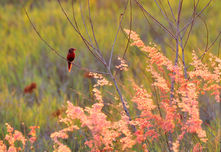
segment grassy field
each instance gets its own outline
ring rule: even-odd
[[[31,25],[23,9],[23,6],[27,9],[29,16],[43,38],[63,56],[66,57],[67,50],[71,47],[77,48],[75,62],[83,67],[95,70],[105,71],[104,67],[96,61],[87,49],[83,42],[73,29],[56,1],[43,2],[37,5],[30,1],[24,4],[11,3],[7,3],[0,5],[0,140],[6,132],[4,125],[6,122],[12,125],[16,129],[21,131],[25,134],[24,130],[29,126],[34,125],[40,126],[39,136],[35,146],[36,151],[52,151],[52,142],[50,138],[50,134],[62,127],[57,121],[56,111],[62,108],[68,99],[75,105],[85,107],[95,103],[90,100],[93,81],[85,76],[85,72],[73,66],[72,72],[68,73],[67,68],[67,63],[61,58],[51,51],[38,36]],[[113,43],[125,2],[109,1],[105,2],[93,0],[91,4],[91,13],[99,46],[103,52],[105,59],[109,59],[111,47]],[[211,5],[201,16],[196,22],[186,48],[187,61],[191,61],[191,51],[196,50],[197,54],[201,54],[207,45],[207,41],[206,26],[209,32],[208,44],[211,44],[219,33],[221,25],[221,1],[213,1]],[[133,2],[133,12],[132,29],[138,33],[146,44],[150,42],[156,43],[157,45],[168,58],[173,59],[176,54],[168,47],[174,45],[169,36],[150,19],[146,20],[139,8]],[[145,69],[145,56],[134,47],[129,47],[126,58],[129,65],[129,72],[126,74],[120,74],[118,79],[126,88],[123,92],[126,98],[130,98],[131,88],[127,78],[132,77],[147,88],[151,85],[151,80]],[[81,6],[86,22],[87,29],[91,28],[88,20],[88,10],[84,9],[87,3],[83,1],[80,6],[80,2],[76,2],[74,7],[77,21],[79,21],[79,26],[83,34],[87,37],[81,14]],[[208,133],[208,138],[212,140],[208,145],[208,151],[213,151],[211,148],[214,140],[212,136],[218,133],[220,126],[220,118],[216,112],[214,116],[208,118],[213,129],[204,126]],[[127,40],[122,30],[118,36],[114,50],[113,63],[113,67],[118,63],[117,56],[122,56],[126,46]],[[147,9],[163,24],[167,24],[157,7],[153,2],[147,1],[143,1]],[[83,140],[76,132],[77,141],[67,141],[71,148],[76,150],[87,151],[84,145]],[[185,1],[182,15],[183,25],[191,14],[190,7],[192,5],[191,0]],[[24,94],[24,88],[32,82],[37,83],[37,88],[30,94]],[[73,22],[71,1],[61,2]],[[221,54],[219,49],[220,37],[210,51],[216,55]],[[122,24],[123,28],[129,28],[129,12],[128,10]],[[115,88],[108,88],[106,94],[106,100],[111,100],[108,92],[116,93]],[[198,10],[202,9],[206,2],[201,2]],[[202,109],[208,106],[202,101]],[[89,34],[92,38],[92,33],[89,29]],[[173,9],[178,8],[174,3]],[[208,113],[212,112],[208,107]],[[201,97],[204,100],[208,97]],[[213,106],[213,102],[208,105]],[[205,27],[204,21],[206,21]]]

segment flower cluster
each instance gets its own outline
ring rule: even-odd
[[[92,136],[85,143],[90,149],[91,147],[91,151],[98,151],[102,149],[103,150],[109,151],[113,150],[114,144],[119,141],[122,145],[121,149],[124,149],[131,148],[135,143],[133,139],[132,140],[132,135],[129,129],[128,130],[129,121],[127,116],[123,115],[121,120],[116,122],[112,122],[107,120],[107,116],[102,112],[103,104],[104,103],[96,103],[91,107],[87,107],[84,109],[75,106],[70,102],[68,100],[67,104],[68,104],[66,112],[66,117],[61,119],[60,120],[60,121],[65,123],[68,127],[56,132],[55,132],[51,134],[51,137],[55,143],[54,146],[55,151],[61,151],[61,150],[69,152],[70,150],[68,147],[60,142],[59,139],[67,139],[68,137],[67,131],[68,132],[70,132],[74,130],[74,129],[77,130],[81,127],[87,127],[90,131]],[[79,119],[81,123],[80,125],[81,126],[76,126],[74,122]]]
[[[117,69],[121,71],[128,71],[128,65],[126,64],[126,60],[125,60],[120,57],[118,57],[118,59],[120,62],[120,64],[114,67]]]
[[[7,133],[5,137],[5,140],[0,140],[0,151],[3,152],[12,152],[25,151],[25,148],[28,141],[29,141],[31,145],[31,149],[33,148],[32,146],[36,140],[36,129],[40,127],[36,126],[31,126],[30,128],[31,130],[28,135],[30,135],[30,138],[25,138],[25,137],[20,131],[16,130],[13,128],[7,123],[5,124],[7,128]],[[21,145],[15,144],[19,142],[21,143]],[[9,146],[5,146],[7,145],[7,142]]]
[[[102,74],[94,73],[90,72],[89,75],[90,76],[97,80],[97,82],[94,86],[94,87],[101,86],[111,86],[112,85],[108,80],[104,78]]]
[[[200,143],[195,144],[192,151],[203,151],[201,143],[206,143],[208,139],[206,133],[203,129],[199,111],[199,97],[204,91],[211,95],[214,95],[217,102],[220,102],[221,60],[210,54],[211,67],[205,64],[199,59],[193,50],[193,60],[191,64],[193,70],[187,71],[188,79],[184,77],[182,61],[178,61],[175,65],[155,47],[145,45],[136,32],[128,30],[124,31],[130,36],[133,41],[131,45],[137,47],[147,55],[147,65],[146,70],[150,73],[153,82],[149,89],[139,86],[133,79],[131,85],[135,93],[127,101],[126,107],[129,109],[132,104],[135,114],[129,118],[125,113],[122,105],[114,104],[116,110],[120,116],[118,119],[109,119],[106,113],[113,114],[111,111],[106,112],[107,108],[104,106],[105,100],[102,95],[100,88],[104,86],[109,86],[112,84],[100,74],[96,73],[88,73],[84,76],[88,78],[93,78],[97,80],[93,87],[92,91],[96,102],[90,107],[82,108],[74,105],[68,100],[66,114],[64,118],[60,118],[60,122],[64,122],[67,127],[50,135],[54,142],[54,151],[71,151],[68,147],[62,143],[62,139],[68,139],[68,132],[78,131],[81,127],[90,132],[90,137],[85,137],[86,141],[85,144],[89,147],[92,152],[99,151],[112,151],[119,149],[122,151],[127,151],[132,149],[134,145],[141,145],[137,147],[142,147],[143,151],[147,151],[151,147],[151,143],[157,143],[166,138],[167,145],[172,144],[173,151],[176,152],[181,148],[180,143],[184,141],[184,137],[189,135],[198,137]],[[127,70],[128,68],[125,60],[118,58],[121,64],[115,67],[120,70]],[[169,141],[169,134],[173,139]],[[150,93],[150,90],[155,90]],[[113,99],[116,97],[113,94]],[[108,106],[113,106],[109,104]]]
[[[221,60],[211,54],[210,56],[211,66],[211,71],[199,58],[193,50],[193,61],[191,64],[194,68],[194,70],[188,72],[189,79],[184,78],[182,62],[178,62],[178,65],[173,66],[172,62],[154,47],[146,46],[142,41],[137,33],[131,30],[130,36],[133,41],[132,46],[135,46],[141,49],[141,51],[146,52],[148,57],[148,65],[147,69],[152,75],[153,80],[154,78],[153,86],[161,92],[159,94],[164,96],[164,99],[161,98],[159,102],[159,109],[166,112],[166,115],[163,119],[162,115],[160,118],[162,122],[161,127],[167,132],[172,132],[176,129],[180,128],[181,134],[177,138],[173,144],[174,151],[179,148],[179,143],[183,138],[186,133],[196,133],[202,142],[207,142],[206,132],[201,128],[202,120],[200,119],[198,98],[201,92],[210,92],[211,95],[215,95],[216,102],[220,102],[220,93],[221,85],[220,87],[221,77]],[[170,76],[171,80],[173,79],[175,83],[173,92],[170,91],[171,85],[165,74]],[[125,30],[126,33],[129,34],[130,30]],[[180,119],[180,116],[184,117],[184,120]],[[146,100],[142,100],[138,103],[140,103]],[[141,108],[141,115],[143,111]],[[161,75],[161,73],[165,75]],[[138,105],[139,110],[139,104]]]
[[[189,75],[192,80],[194,80],[194,83],[198,85],[197,89],[198,88],[203,89],[200,91],[207,92],[211,91],[211,95],[215,95],[215,98],[217,102],[219,102],[221,101],[220,97],[221,91],[221,84],[220,86],[221,80],[221,59],[218,58],[211,54],[210,55],[210,59],[209,59],[213,68],[212,69],[210,72],[208,65],[205,64],[201,62],[201,61],[197,56],[194,50],[193,52],[193,60],[191,64],[195,69],[194,70],[189,72]],[[201,85],[203,86],[200,86]]]
[[[144,142],[147,138],[154,140],[155,139],[158,137],[158,134],[156,130],[157,126],[158,118],[158,116],[153,114],[152,112],[156,107],[153,102],[150,95],[149,95],[145,89],[139,87],[135,84],[133,84],[133,87],[136,92],[135,96],[132,99],[133,102],[137,104],[137,108],[141,111],[141,113],[138,118],[137,118],[133,121],[132,122],[133,125],[136,126],[137,130],[135,134],[137,139],[137,142],[140,143]],[[156,123],[153,122],[157,121],[156,122]]]

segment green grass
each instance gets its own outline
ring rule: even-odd
[[[61,107],[68,100],[72,101],[75,105],[84,106],[93,104],[85,98],[90,98],[91,85],[92,81],[84,77],[84,72],[75,67],[70,74],[67,70],[67,63],[50,50],[39,38],[33,29],[26,16],[22,8],[11,4],[8,4],[0,6],[0,102],[0,131],[2,131],[5,123],[7,122],[17,129],[23,131],[23,122],[25,126],[36,125],[41,126],[39,139],[36,148],[38,151],[49,150],[53,147],[49,138],[51,132],[60,128],[56,118],[52,116],[53,112]],[[75,61],[83,67],[100,71],[104,70],[103,66],[97,62],[89,52],[80,38],[73,29],[62,12],[59,6],[56,2],[46,2],[38,7],[26,5],[27,10],[31,19],[40,33],[48,43],[56,49],[65,58],[68,48],[72,47],[77,48]],[[111,48],[119,23],[119,15],[123,10],[123,3],[114,3],[106,2],[109,4],[105,7],[92,5],[92,17],[99,46],[103,52],[105,59],[109,58]],[[173,58],[174,54],[164,42],[170,43],[170,45],[174,45],[165,33],[161,30],[151,21],[151,27],[147,22],[140,11],[134,3],[133,10],[133,30],[140,34],[145,43],[155,42],[169,58]],[[136,79],[138,83],[148,86],[152,83],[143,77],[148,78],[148,74],[144,72],[145,68],[144,64],[145,60],[144,56],[134,48],[130,47],[128,51],[127,58],[130,68],[130,72],[123,76],[122,82],[128,88],[132,87],[127,82],[127,78],[132,76]],[[221,2],[216,0],[202,18],[207,21],[209,32],[209,42],[213,41],[219,32],[221,25],[219,21],[221,18]],[[188,58],[191,56],[191,49],[204,49],[206,43],[205,28],[200,20],[198,20],[186,49]],[[118,36],[114,51],[113,64],[117,63],[117,56],[122,56],[127,42],[122,31]],[[163,23],[166,24],[156,6],[146,1],[147,9]],[[79,3],[75,5],[76,18],[79,22],[79,26],[84,35],[87,37],[80,14]],[[32,82],[37,83],[37,89],[31,94],[24,94],[23,89]],[[72,21],[73,21],[71,7],[70,3],[62,3]],[[189,1],[184,4],[183,17],[190,15],[188,9],[191,5]],[[126,13],[126,18],[123,22],[124,28],[129,28],[129,12]],[[75,143],[73,149],[83,146],[83,140]],[[215,44],[211,51],[217,55],[218,44]],[[130,89],[124,91],[126,99],[130,97]],[[221,127],[216,123],[212,123],[215,128]],[[108,90],[115,93],[114,87]],[[90,29],[89,23],[87,19],[87,28]],[[214,134],[218,131],[211,130]],[[84,16],[89,12],[85,11]],[[1,139],[3,132],[0,132]],[[77,90],[78,94],[72,90]],[[91,31],[88,33],[92,36]],[[221,121],[219,120],[213,122]]]

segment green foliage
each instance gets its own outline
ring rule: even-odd
[[[2,134],[2,128],[6,122],[10,123],[13,127],[24,132],[24,126],[36,125],[40,126],[41,134],[38,144],[39,151],[50,150],[51,142],[49,138],[50,133],[60,126],[56,123],[57,118],[52,115],[56,110],[60,109],[65,101],[69,100],[83,107],[93,104],[89,101],[92,81],[84,77],[84,72],[73,66],[72,73],[68,73],[66,61],[59,57],[48,48],[39,38],[33,29],[24,12],[22,6],[26,7],[30,17],[44,39],[57,50],[65,58],[68,48],[72,47],[77,48],[76,55],[76,63],[84,67],[95,70],[104,70],[103,66],[99,64],[89,52],[79,36],[76,33],[65,17],[56,1],[45,2],[39,1],[24,1],[20,3],[16,0],[2,0],[0,8],[0,108],[0,138]],[[98,1],[97,5],[92,3],[91,9],[91,13],[99,46],[103,52],[105,59],[109,59],[110,52],[124,6],[125,2],[117,2],[115,3]],[[152,20],[149,25],[147,21],[143,16],[137,5],[133,4],[133,23],[132,28],[139,33],[146,44],[153,42],[159,44],[163,52],[170,58],[174,57],[173,53],[167,44],[174,45],[164,31],[160,30]],[[117,73],[120,75],[119,79],[124,82],[127,89],[124,89],[125,98],[131,96],[131,85],[126,78],[134,76],[137,82],[147,86],[152,84],[150,78],[141,65],[145,64],[145,57],[135,49],[129,48],[127,55],[127,60],[129,64],[130,70],[127,75]],[[216,0],[202,18],[207,21],[209,32],[209,42],[213,41],[217,35],[221,27],[221,23],[216,21],[221,20],[221,2]],[[203,50],[206,43],[205,29],[201,20],[197,20],[191,37],[187,46],[187,59],[191,54],[191,50],[199,48]],[[117,56],[122,56],[127,42],[125,35],[121,32],[118,37],[114,50],[113,69],[117,62]],[[160,20],[163,24],[168,24],[163,19],[156,5],[146,0],[145,4],[153,15]],[[76,18],[79,22],[79,26],[83,34],[87,37],[85,31],[80,12],[80,3],[75,3],[75,8]],[[24,94],[23,89],[32,82],[37,83],[37,88],[32,94]],[[192,4],[192,0],[185,1],[182,15],[185,20],[190,13],[189,8]],[[77,135],[79,142],[75,142],[73,149],[85,147],[82,135]],[[72,21],[71,1],[67,3],[62,3]],[[125,20],[123,20],[123,27],[129,28],[129,12],[127,12]],[[218,45],[216,44],[213,48],[214,53],[218,53]],[[88,10],[84,9],[85,20],[88,19]],[[86,20],[86,25],[89,30],[90,28],[89,21]],[[89,31],[89,35],[93,38],[91,30]],[[108,91],[115,93],[115,90],[109,89]],[[208,129],[208,133],[216,131]],[[86,6],[86,3],[82,2],[82,6]],[[177,9],[175,3],[172,8]],[[211,124],[217,127],[218,124]]]

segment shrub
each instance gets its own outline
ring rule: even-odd
[[[36,129],[40,127],[36,126],[32,126],[28,128],[30,128],[30,132],[28,133],[29,137],[25,137],[20,131],[16,130],[13,128],[7,123],[6,124],[7,130],[7,134],[5,136],[4,140],[0,140],[0,151],[3,152],[14,152],[23,151],[27,150],[27,147],[29,147],[29,149],[33,149],[33,145],[37,138],[36,137]]]
[[[220,90],[221,60],[210,53],[210,65],[203,63],[193,50],[192,55],[194,60],[190,63],[192,67],[188,69],[188,79],[184,78],[183,66],[181,60],[176,66],[154,46],[146,46],[136,33],[132,31],[130,36],[133,41],[132,46],[136,46],[147,55],[146,62],[146,70],[151,74],[153,81],[151,88],[157,89],[159,93],[149,92],[146,89],[135,83],[136,80],[130,79],[133,88],[135,93],[128,103],[133,103],[137,106],[131,108],[137,113],[133,118],[129,118],[125,113],[121,104],[109,104],[115,111],[119,111],[120,119],[110,120],[103,110],[106,104],[102,96],[102,86],[111,87],[111,83],[100,74],[94,73],[89,73],[93,78],[97,79],[97,83],[93,87],[94,100],[98,101],[90,107],[83,108],[73,105],[69,100],[67,103],[67,109],[64,117],[59,121],[65,123],[66,127],[60,131],[54,132],[51,136],[54,142],[54,147],[55,151],[72,151],[68,147],[61,142],[61,139],[68,139],[68,132],[72,132],[81,128],[87,128],[90,134],[85,143],[92,151],[105,151],[120,150],[125,151],[133,150],[133,147],[141,147],[146,151],[152,149],[152,145],[161,144],[167,145],[172,144],[173,151],[177,151],[185,146],[190,145],[194,151],[202,151],[208,140],[206,132],[202,127],[203,122],[200,118],[198,97],[206,92],[216,100],[216,102],[220,102]],[[121,70],[125,68],[124,73],[128,68],[125,60],[121,64],[115,67]],[[118,114],[110,111],[111,116],[116,118]],[[174,79],[174,89],[171,88]],[[124,31],[129,34],[129,29]],[[189,139],[189,136],[193,140],[183,140]],[[171,136],[173,143],[170,143]],[[191,141],[197,139],[195,142]]]

